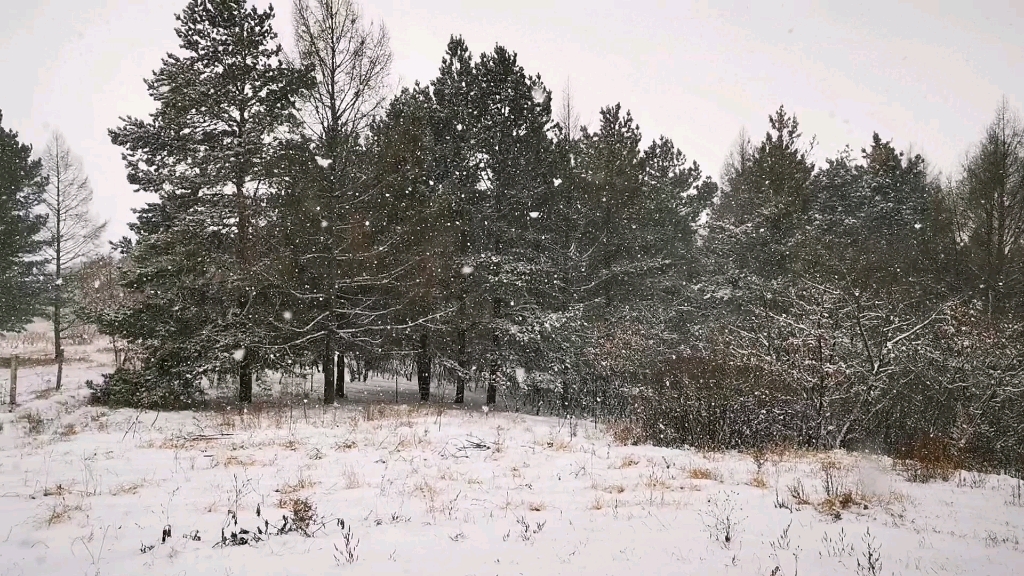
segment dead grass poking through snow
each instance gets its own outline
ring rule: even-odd
[[[128,495],[135,495],[145,484],[141,481],[136,481],[132,482],[125,482],[117,485],[110,489],[109,493],[111,496]]]
[[[300,472],[300,474],[295,482],[287,482],[283,484],[275,490],[283,496],[287,496],[295,494],[303,490],[311,489],[318,485],[318,482],[307,477]]]
[[[333,448],[337,451],[345,451],[356,450],[358,447],[357,441],[347,438],[334,443]]]
[[[366,422],[377,422],[388,423],[396,428],[414,426],[414,419],[424,417],[437,416],[438,408],[433,406],[421,404],[407,405],[401,405],[372,403],[364,405],[362,420]]]
[[[671,480],[674,480],[669,474],[662,470],[653,467],[645,473],[641,475],[641,485],[650,490],[666,490],[671,489],[672,485]]]
[[[605,427],[606,432],[617,445],[622,446],[627,446],[639,444],[643,437],[641,429],[634,423],[627,421],[622,421],[618,422],[612,422]]]
[[[56,433],[59,439],[63,440],[67,440],[73,436],[77,435],[79,431],[77,427],[74,423],[68,422],[59,427]]]
[[[693,467],[689,469],[688,474],[689,478],[693,480],[708,480],[718,482],[722,482],[722,475],[720,471],[714,468],[706,467]]]
[[[48,510],[44,519],[46,526],[50,526],[69,521],[75,513],[88,510],[87,504],[81,500],[69,503],[66,498],[62,497],[52,503]]]
[[[283,440],[278,443],[278,446],[291,451],[298,451],[303,445],[302,441],[294,437],[290,437]]]
[[[766,489],[770,486],[767,481],[763,475],[758,473],[751,477],[748,483],[750,486],[761,489]]]
[[[640,459],[636,456],[631,454],[625,456],[621,458],[615,463],[614,468],[621,469],[625,469],[634,467],[640,465]]]
[[[567,452],[572,451],[573,447],[570,439],[559,436],[555,431],[550,431],[546,437],[538,439],[535,439],[535,444],[543,449],[548,449],[560,452]]]
[[[71,492],[70,487],[65,486],[60,483],[58,483],[51,487],[45,487],[43,490],[43,496],[46,497],[54,497],[52,496],[61,497],[66,495]]]
[[[535,512],[539,512],[543,511],[547,509],[547,505],[542,501],[530,501],[527,506],[528,510]]]
[[[618,483],[614,483],[608,484],[595,480],[592,484],[592,488],[596,490],[610,494],[623,494],[626,490],[625,485]]]
[[[37,436],[45,433],[49,423],[38,410],[29,410],[18,415],[18,419],[27,425],[27,433],[31,436]]]
[[[224,467],[240,466],[243,467],[251,467],[257,465],[258,461],[254,457],[247,455],[238,455],[230,454],[221,461]]]
[[[362,474],[354,467],[350,465],[346,465],[340,470],[340,475],[342,482],[342,486],[346,489],[357,489],[363,487],[365,484],[365,480]]]

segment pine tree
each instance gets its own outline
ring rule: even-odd
[[[814,140],[806,148],[801,141],[802,136],[796,116],[788,114],[782,106],[769,119],[771,129],[758,146],[752,148],[745,141],[733,157],[739,164],[726,167],[726,178],[720,200],[712,219],[715,236],[731,238],[721,247],[727,250],[739,269],[751,272],[765,279],[776,279],[799,270],[801,263],[801,234],[806,228],[812,200],[811,178],[815,167],[808,157]]]
[[[140,240],[132,255],[131,288],[145,292],[148,301],[139,308],[147,321],[132,330],[155,332],[156,337],[133,334],[135,340],[150,343],[150,361],[177,349],[179,355],[163,365],[189,379],[234,365],[238,370],[240,402],[251,402],[253,370],[258,364],[267,314],[260,307],[268,297],[261,289],[261,235],[267,216],[263,208],[269,189],[275,183],[276,153],[281,149],[282,131],[293,120],[297,93],[308,84],[304,73],[285,64],[272,25],[274,9],[247,8],[245,0],[192,0],[177,17],[181,55],[169,54],[146,86],[158,109],[146,120],[125,117],[123,126],[110,132],[113,143],[124,148],[129,180],[138,190],[157,194],[158,200],[140,211],[132,228]]]
[[[32,159],[32,146],[20,142],[16,131],[2,127],[3,116],[0,111],[0,331],[19,331],[41,311],[43,292],[42,273],[45,262],[39,253],[43,245],[40,236],[47,217],[38,211],[46,183],[40,159]]]
[[[522,326],[544,310],[544,303],[533,296],[533,287],[548,277],[546,261],[537,239],[543,228],[544,215],[537,209],[553,182],[554,172],[550,91],[544,85],[539,75],[527,75],[515,53],[497,45],[492,52],[482,54],[475,68],[477,95],[472,101],[475,121],[473,133],[480,170],[472,210],[477,226],[481,260],[477,268],[478,280],[491,303],[489,323],[491,346],[488,354],[489,374],[486,403],[495,403],[499,383],[513,383],[512,369],[526,364],[514,338]]]

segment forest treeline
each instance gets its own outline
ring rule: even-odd
[[[345,395],[338,358],[348,354],[384,373],[414,373],[425,401],[438,381],[452,384],[459,403],[469,382],[486,386],[486,399],[515,409],[625,422],[636,441],[707,448],[749,448],[781,443],[817,448],[868,448],[892,454],[935,449],[965,465],[1018,471],[1024,463],[1024,125],[1005,99],[954,177],[942,180],[920,154],[899,150],[877,133],[859,149],[845,148],[817,166],[811,159],[813,140],[802,134],[797,116],[779,106],[762,138],[739,137],[716,182],[666,137],[645,138],[627,110],[617,104],[602,108],[595,126],[581,126],[568,91],[553,111],[551,91],[503,46],[474,55],[461,37],[451,37],[435,79],[391,92],[388,30],[367,20],[349,0],[295,0],[293,11],[295,46],[286,51],[275,40],[273,11],[248,7],[245,0],[191,0],[177,17],[178,52],[166,56],[146,84],[157,109],[147,118],[126,117],[109,135],[123,151],[130,184],[150,197],[115,254],[83,265],[79,310],[117,342],[118,366],[96,390],[98,400],[117,405],[184,408],[203,400],[203,383],[216,378],[237,382],[239,402],[252,402],[254,385],[265,373],[315,366],[324,373],[324,403]],[[32,221],[30,185],[5,166],[2,217]],[[7,287],[36,247],[3,241],[0,299],[18,292]],[[6,131],[3,161],[24,166],[29,158],[8,153],[17,136]],[[1,302],[24,319],[30,307]]]

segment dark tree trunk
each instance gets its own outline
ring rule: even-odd
[[[252,403],[253,379],[251,367],[251,361],[247,350],[245,355],[239,365],[239,403]]]
[[[57,371],[55,383],[55,390],[59,391],[62,387],[63,361],[64,360],[62,339],[61,334],[63,328],[62,317],[62,295],[63,288],[62,281],[61,240],[58,235],[55,251],[56,269],[56,280],[53,311],[54,351],[54,356],[57,366]],[[58,213],[58,220],[57,229],[60,230],[59,217]]]
[[[428,337],[425,333],[420,335],[420,349],[417,353],[416,358],[417,382],[421,401],[425,402],[429,401],[430,394],[431,374],[431,358],[427,349],[428,343]]]
[[[62,380],[64,361],[64,351],[62,347],[57,353],[57,368],[55,386],[55,390],[60,390],[62,386]]]
[[[488,383],[486,391],[486,405],[492,405],[496,403],[497,383],[500,364],[498,360],[498,356],[500,349],[500,337],[496,327],[492,327],[492,333],[493,355]],[[500,317],[501,309],[501,304],[500,299],[495,298],[493,301],[493,320],[496,324]]]
[[[324,379],[324,393],[323,400],[325,405],[334,405],[336,398],[335,378],[336,372],[334,343],[332,334],[328,333],[325,339],[324,355],[322,359]]]
[[[456,377],[456,386],[454,404],[463,404],[465,398],[466,376],[468,369],[468,363],[466,357],[466,332],[465,328],[460,328],[457,335],[458,341],[458,363],[459,371]]]
[[[343,399],[347,398],[345,386],[345,368],[346,364],[345,355],[341,354],[336,357],[341,361],[335,363],[336,367],[336,396]],[[350,381],[351,379],[351,373],[350,375]]]

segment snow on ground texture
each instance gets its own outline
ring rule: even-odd
[[[243,416],[230,411],[165,413],[83,407],[83,382],[110,368],[80,362],[67,367],[67,389],[56,395],[45,392],[52,367],[23,369],[17,412],[0,414],[0,575],[162,574],[175,575],[316,574],[735,574],[739,575],[854,574],[867,563],[868,541],[882,562],[879,574],[946,574],[1007,575],[1024,573],[1024,509],[1011,504],[1011,478],[965,473],[951,481],[912,485],[893,473],[885,459],[849,454],[779,453],[766,458],[760,475],[748,455],[616,445],[604,431],[584,422],[575,429],[556,419],[446,407],[350,403],[326,409],[307,404],[254,405]],[[348,557],[342,529],[330,521],[312,539],[293,533],[242,546],[215,547],[223,533],[266,526],[256,513],[278,524],[296,498],[309,500],[323,519],[343,518],[351,535]],[[823,467],[835,478],[836,493],[853,493],[852,500],[831,509],[825,501]],[[394,382],[378,382],[384,398],[393,397]],[[161,544],[165,524],[172,535]],[[415,389],[403,382],[403,397]],[[237,527],[228,511],[237,511]]]

